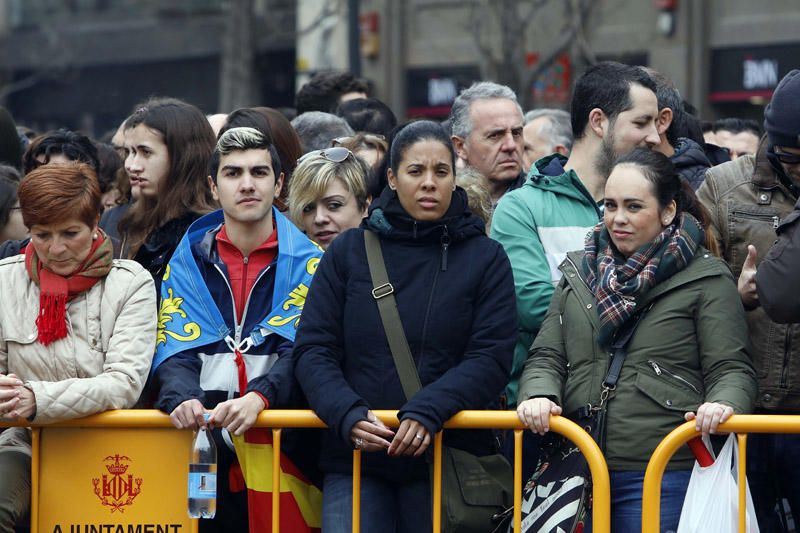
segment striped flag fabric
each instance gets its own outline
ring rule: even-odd
[[[248,508],[250,528],[250,533],[263,533],[272,531],[273,454],[273,445],[271,428],[254,428],[249,430],[242,436],[233,437],[236,452],[248,491]],[[287,455],[281,452],[280,465],[280,531],[295,533],[317,533],[321,532],[322,514],[322,492],[308,480],[306,476],[297,468]]]

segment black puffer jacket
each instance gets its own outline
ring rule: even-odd
[[[680,176],[688,181],[695,191],[702,185],[704,179],[705,173],[712,165],[703,148],[699,144],[692,140],[687,138],[679,138],[673,155],[671,160]]]
[[[151,273],[156,283],[157,291],[160,291],[161,280],[171,257],[183,235],[191,224],[202,215],[195,213],[186,213],[180,217],[170,220],[150,233],[133,258]],[[130,203],[107,211],[101,217],[100,226],[112,240],[115,258],[127,258],[130,245],[126,240],[126,236],[119,226],[119,222],[125,215],[130,208]]]
[[[513,280],[509,262],[501,246],[485,236],[483,223],[468,211],[465,191],[459,188],[453,195],[452,205],[439,222],[415,222],[401,207],[395,192],[387,188],[371,207],[369,216],[360,229],[347,231],[334,241],[319,265],[304,308],[295,343],[296,375],[313,409],[332,429],[326,433],[321,460],[323,472],[350,473],[352,464],[350,430],[357,421],[367,419],[367,409],[400,409],[400,418],[420,421],[431,434],[440,430],[444,422],[461,409],[487,409],[499,395],[508,380],[517,327]],[[379,234],[390,281],[394,287],[399,313],[423,387],[411,400],[406,401],[375,302],[364,242],[365,228]],[[363,473],[395,481],[426,478],[428,471],[424,459],[389,458],[384,451],[363,455]],[[445,443],[483,455],[493,452],[491,431],[448,431]]]

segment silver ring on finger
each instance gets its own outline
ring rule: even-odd
[[[359,437],[358,436],[355,440],[355,446],[357,449],[361,449],[363,444],[363,439]]]
[[[420,441],[422,441],[424,440],[424,436],[420,434],[416,434],[415,438]]]

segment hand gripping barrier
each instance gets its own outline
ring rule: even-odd
[[[644,480],[642,510],[642,533],[658,533],[660,524],[660,506],[661,484],[666,465],[677,450],[690,440],[699,435],[695,428],[695,422],[691,421],[681,425],[664,438],[653,453],[647,467]],[[717,433],[736,433],[739,447],[738,478],[745,479],[746,474],[746,457],[747,433],[800,433],[800,415],[734,415],[725,423],[720,425]],[[746,528],[745,516],[746,510],[746,483],[739,483],[739,532],[744,533]]]
[[[604,456],[592,438],[582,428],[565,418],[556,416],[551,418],[551,430],[563,435],[576,444],[587,459],[593,480],[593,532],[598,533],[610,533],[610,484],[608,471]],[[514,473],[514,532],[519,533],[521,528],[522,468],[522,437],[524,429],[514,411],[462,411],[445,423],[446,429],[513,429],[515,442]],[[160,411],[150,410],[115,410],[80,419],[67,421],[45,426],[63,428],[172,428],[169,417]],[[311,410],[266,410],[259,415],[255,427],[273,428],[273,487],[280,487],[280,458],[281,432],[283,428],[322,428],[326,425]],[[40,474],[40,428],[33,426],[31,533],[39,533],[39,495],[38,486]],[[433,533],[439,532],[441,523],[441,494],[442,432],[434,439]],[[361,450],[353,451],[353,533],[360,532],[360,502]],[[280,521],[280,491],[272,491],[272,532],[278,532]],[[378,410],[373,413],[389,427],[398,427],[397,411]],[[32,426],[25,422],[1,422],[0,426]],[[190,533],[197,532],[197,520],[191,522]],[[675,448],[686,441],[688,437],[678,443]],[[657,520],[659,510],[656,506],[655,515]],[[185,454],[188,460],[188,444]]]

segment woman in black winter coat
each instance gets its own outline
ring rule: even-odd
[[[296,375],[312,407],[331,429],[326,433],[320,464],[325,476],[323,492],[323,532],[351,531],[352,448],[366,452],[362,457],[361,526],[364,531],[418,532],[431,529],[431,497],[428,464],[424,453],[445,421],[461,410],[489,408],[507,383],[517,328],[513,280],[508,259],[501,246],[485,236],[483,223],[468,211],[466,193],[454,184],[455,155],[448,137],[439,124],[423,120],[409,124],[396,135],[389,153],[388,186],[372,205],[361,227],[345,232],[332,243],[319,265],[305,305],[295,344]],[[364,241],[365,230],[378,234],[401,320],[423,388],[406,401],[373,294]],[[444,443],[482,456],[495,452],[490,430],[460,430],[446,433]],[[401,423],[396,432],[387,428],[372,414],[372,409],[398,409]]]

